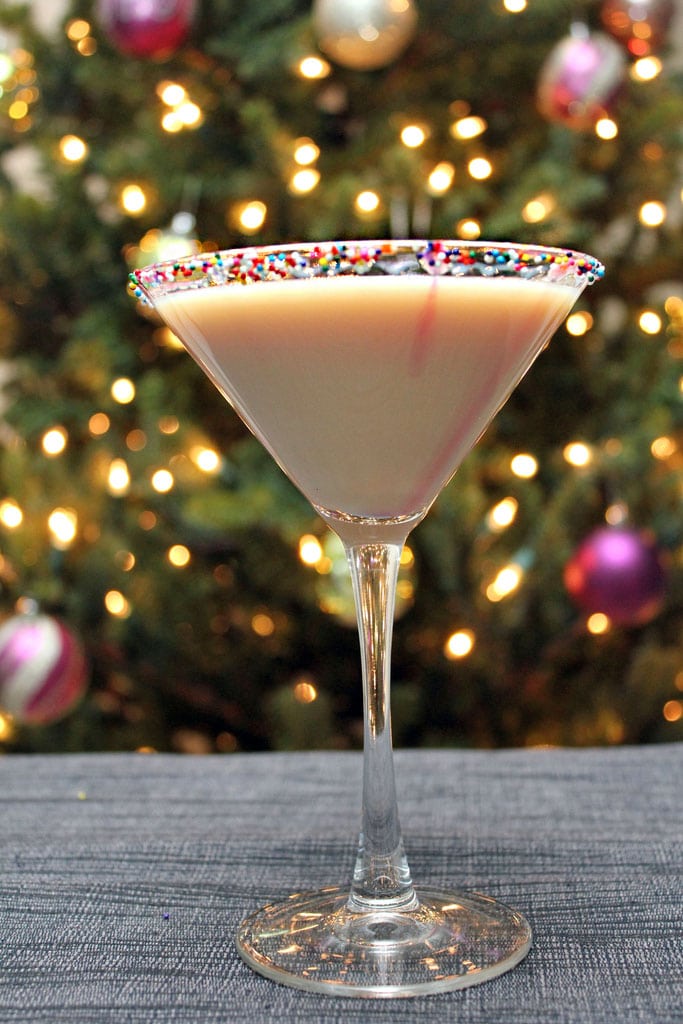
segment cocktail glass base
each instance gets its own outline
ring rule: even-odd
[[[240,955],[254,970],[279,983],[300,989],[338,996],[374,998],[398,998],[438,993],[475,985],[500,975],[521,962],[531,946],[531,929],[522,915],[490,897],[470,892],[443,892],[428,888],[416,888],[418,907],[410,910],[375,909],[358,911],[350,907],[347,890],[334,887],[314,892],[296,893],[283,901],[267,905],[246,918],[238,931],[237,944]]]

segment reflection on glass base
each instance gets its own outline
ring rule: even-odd
[[[247,918],[238,929],[237,947],[244,960],[256,971],[282,984],[337,996],[384,998],[416,996],[448,991],[481,983],[509,970],[522,960],[531,946],[531,929],[521,914],[488,897],[468,892],[444,892],[418,887],[419,908],[408,912],[385,910],[359,913],[348,910],[348,891],[335,887],[307,893],[298,893],[281,902],[264,907]]]

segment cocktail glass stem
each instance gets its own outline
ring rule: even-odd
[[[363,682],[364,726],[364,752],[362,826],[348,908],[357,911],[396,910],[415,910],[418,905],[402,840],[395,787],[390,710],[390,666],[395,599],[402,544],[364,543],[345,545],[352,578],[360,639]]]

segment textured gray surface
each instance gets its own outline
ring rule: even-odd
[[[232,938],[241,917],[256,906],[297,889],[344,882],[352,863],[359,817],[360,757],[353,754],[237,755],[208,758],[143,755],[13,756],[0,761],[0,1022],[72,1024],[170,1024],[231,1024],[237,1022],[303,1024],[456,1021],[460,1024],[683,1024],[683,953],[681,788],[683,745],[603,750],[552,750],[495,752],[409,751],[396,756],[403,831],[416,881],[430,884],[455,883],[501,897],[528,916],[536,944],[525,961],[510,973],[470,990],[410,1000],[343,1000],[286,989],[252,973],[238,958]]]

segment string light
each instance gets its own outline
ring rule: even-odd
[[[168,81],[162,81],[157,85],[156,90],[157,94],[164,104],[170,107],[178,107],[187,99],[187,91],[182,85],[176,82]]]
[[[666,436],[661,436],[651,442],[650,449],[652,456],[657,459],[662,461],[667,459],[674,455],[679,448],[673,438]]]
[[[592,315],[585,311],[579,311],[569,315],[565,323],[565,328],[570,335],[577,337],[583,336],[592,328],[594,321]]]
[[[493,167],[489,160],[483,157],[475,157],[468,162],[468,172],[473,179],[478,180],[485,180],[489,178],[493,171]]]
[[[364,190],[357,195],[355,201],[355,205],[358,211],[365,214],[373,213],[379,208],[380,202],[380,198],[378,194],[371,190]]]
[[[299,541],[298,550],[299,558],[305,565],[314,566],[323,556],[323,550],[318,538],[310,534],[306,534],[301,537]]]
[[[138,521],[140,528],[147,532],[153,530],[157,524],[157,516],[150,510],[148,509],[141,512],[138,518]]]
[[[418,148],[426,142],[427,132],[422,126],[415,124],[405,125],[400,134],[401,143],[408,148]]]
[[[458,222],[456,226],[456,230],[459,237],[465,240],[474,240],[480,237],[481,233],[481,226],[478,221],[470,218],[466,218]]]
[[[18,528],[23,523],[23,512],[17,502],[13,499],[7,498],[0,503],[0,522],[5,527],[11,530]]]
[[[311,55],[302,58],[296,66],[296,70],[300,77],[312,80],[326,78],[331,72],[331,65],[325,60],[317,56]]]
[[[145,192],[141,186],[132,182],[122,188],[119,199],[120,205],[124,212],[132,216],[139,216],[144,212],[147,206],[147,197]]]
[[[513,474],[521,479],[531,479],[538,473],[538,461],[534,456],[528,453],[519,453],[512,458],[510,464],[510,468]]]
[[[644,158],[649,161],[654,162],[658,162],[664,158],[665,154],[664,148],[657,142],[650,140],[644,144],[641,151]]]
[[[498,602],[516,591],[519,587],[522,581],[524,573],[521,567],[515,563],[510,563],[499,571],[494,579],[486,588],[486,596],[492,602]]]
[[[5,53],[0,53],[0,84],[7,82],[13,74],[15,69],[14,63],[9,55]]]
[[[264,638],[272,635],[275,630],[275,623],[271,616],[266,613],[261,612],[253,615],[251,621],[251,627],[254,633],[259,636]]]
[[[14,731],[14,721],[12,717],[9,713],[0,712],[0,742],[9,740],[12,738]]]
[[[29,110],[28,103],[22,99],[17,99],[11,103],[8,109],[8,116],[15,121],[21,121],[27,117]]]
[[[203,113],[200,107],[195,103],[189,100],[183,103],[174,111],[183,126],[189,128],[197,128],[203,121]]]
[[[213,449],[200,446],[196,446],[190,452],[190,457],[197,467],[203,472],[209,474],[216,473],[220,468],[221,462],[221,458],[218,452]]]
[[[110,419],[105,413],[99,412],[92,415],[88,422],[88,429],[93,436],[100,436],[108,432],[110,428]]]
[[[180,423],[177,417],[172,415],[168,415],[161,418],[158,422],[158,427],[161,433],[168,435],[172,435],[178,431],[180,427]]]
[[[330,575],[334,570],[334,561],[328,556],[324,554],[314,565],[315,571],[320,575]]]
[[[163,326],[154,331],[154,336],[155,340],[160,347],[164,346],[170,349],[179,350],[184,350],[184,345],[180,338],[168,327]]]
[[[52,536],[53,545],[59,550],[65,550],[70,547],[75,539],[77,532],[77,515],[73,509],[59,508],[55,508],[48,518],[48,527]]]
[[[435,166],[431,172],[428,179],[428,187],[431,192],[435,194],[443,194],[451,188],[455,174],[455,167],[450,162],[442,161]]]
[[[128,378],[118,378],[112,383],[110,391],[112,397],[118,404],[129,404],[134,400],[136,392],[134,383]]]
[[[89,36],[76,42],[76,49],[81,56],[90,56],[95,54],[97,50],[97,42],[93,37]]]
[[[663,203],[656,201],[648,201],[641,206],[639,212],[639,219],[642,224],[647,227],[656,227],[661,225],[666,219],[666,209]]]
[[[646,310],[641,313],[638,321],[640,329],[645,333],[649,335],[656,335],[662,329],[662,321],[660,317],[655,311],[650,310]]]
[[[444,654],[450,660],[454,660],[461,659],[468,656],[472,651],[475,645],[475,635],[471,629],[459,629],[451,634],[446,641],[444,648]]]
[[[130,474],[125,460],[121,458],[114,458],[110,465],[108,475],[108,488],[110,492],[115,495],[120,495],[124,494],[128,491],[130,484]]]
[[[73,42],[77,42],[90,34],[91,28],[89,23],[86,20],[79,18],[68,21],[65,27],[65,33],[68,39]]]
[[[449,104],[448,110],[451,116],[457,119],[461,119],[467,116],[471,113],[471,106],[466,100],[455,100]]]
[[[628,508],[623,502],[619,502],[610,505],[605,511],[604,517],[606,522],[612,526],[620,525],[626,521],[628,517]]]
[[[662,63],[660,59],[654,56],[646,56],[640,58],[634,62],[630,69],[631,76],[634,80],[643,82],[655,79],[662,72]]]
[[[237,206],[234,210],[238,224],[242,231],[247,234],[255,233],[260,230],[265,222],[267,214],[267,209],[266,204],[259,200],[252,200]]]
[[[602,635],[608,632],[611,628],[611,621],[607,615],[601,612],[597,612],[590,615],[586,622],[586,627],[589,633],[596,635]]]
[[[307,137],[302,137],[295,140],[294,159],[299,166],[305,167],[315,162],[318,158],[320,154],[320,150],[316,143],[311,139]]]
[[[128,551],[118,551],[116,557],[116,564],[125,572],[130,572],[135,567],[136,559],[133,553]]]
[[[607,117],[599,119],[594,126],[595,134],[601,139],[605,141],[611,140],[617,137],[619,129],[615,121]]]
[[[503,7],[510,13],[520,13],[527,9],[527,0],[503,0]]]
[[[321,175],[317,169],[313,168],[304,168],[295,172],[290,180],[290,190],[295,193],[300,194],[305,194],[311,192],[319,183]]]
[[[117,590],[110,590],[105,594],[104,603],[106,610],[113,616],[119,618],[128,618],[131,612],[131,607],[129,602],[121,592]]]
[[[72,134],[69,134],[62,137],[59,143],[59,151],[62,159],[68,163],[77,163],[82,161],[87,156],[88,150],[88,146],[82,138]]]
[[[51,458],[62,454],[66,448],[68,441],[68,435],[65,428],[60,426],[51,428],[44,433],[41,442],[41,446],[44,453]]]
[[[556,204],[554,198],[547,194],[542,194],[528,201],[522,209],[522,218],[528,223],[538,223],[545,219],[553,210]]]
[[[167,493],[174,488],[175,481],[172,473],[166,469],[159,469],[152,474],[151,481],[152,487],[159,493]]]
[[[565,446],[563,450],[563,456],[566,462],[577,468],[581,468],[590,465],[593,460],[593,454],[591,448],[583,442],[572,442]]]
[[[679,700],[669,700],[663,705],[662,713],[665,720],[671,723],[679,721],[683,718],[683,703]]]
[[[137,428],[128,432],[125,438],[126,447],[131,451],[137,452],[143,450],[147,444],[147,437],[144,431]]]
[[[175,109],[164,113],[161,119],[161,126],[163,130],[170,134],[181,132],[184,126],[182,121]]]
[[[507,497],[495,505],[488,513],[486,519],[487,526],[491,531],[496,532],[506,528],[514,522],[519,507],[516,499],[512,497]]]
[[[179,544],[175,544],[167,551],[167,559],[172,566],[179,568],[184,568],[191,562],[191,555],[190,551],[185,545]]]
[[[295,700],[300,703],[307,704],[313,703],[318,698],[318,693],[316,688],[309,679],[305,678],[298,681],[293,687],[293,692]]]
[[[415,557],[413,551],[408,545],[404,545],[401,552],[400,559],[400,566],[404,568],[409,568],[413,566],[415,561]]]
[[[452,136],[460,140],[469,140],[478,137],[486,131],[487,126],[487,122],[481,117],[473,115],[469,115],[460,118],[451,124],[449,131]]]

